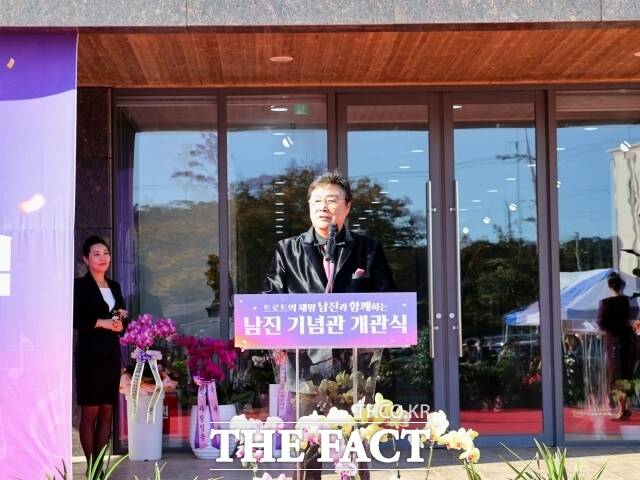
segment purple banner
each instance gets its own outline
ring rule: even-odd
[[[394,293],[345,293],[323,294],[240,294],[234,296],[235,314],[235,346],[245,349],[350,348],[403,347],[417,344],[416,292],[398,292]]]
[[[73,248],[74,226],[76,109],[76,34],[49,33],[45,34],[0,34],[0,326],[0,478],[42,479],[62,468],[63,461],[71,469],[72,338],[72,299],[74,256]]]

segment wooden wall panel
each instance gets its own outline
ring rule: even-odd
[[[155,87],[218,87],[400,85],[515,83],[600,82],[640,82],[640,58],[634,55],[640,48],[640,28],[622,28],[542,29],[464,31],[407,31],[289,32],[208,32],[128,33],[80,32],[78,74],[80,86]],[[292,63],[278,64],[268,61],[274,55],[289,55],[295,58]]]

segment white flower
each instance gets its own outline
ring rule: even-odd
[[[247,419],[246,415],[242,414],[243,415],[236,415],[230,419],[230,430],[245,430],[250,428],[249,420]]]
[[[471,450],[474,448],[473,439],[478,435],[476,431],[461,428],[456,431],[451,431],[442,436],[438,440],[438,444],[443,445],[450,449],[463,450]]]
[[[439,439],[446,431],[449,425],[446,415],[441,409],[436,412],[432,412],[428,414],[426,423],[424,429],[426,432],[426,436],[429,441],[433,443],[439,440]]]
[[[352,462],[338,462],[335,467],[335,472],[339,474],[345,474],[351,477],[355,477],[357,473],[357,466]]]
[[[262,442],[264,437],[262,432],[263,424],[260,420],[256,419],[249,419],[243,414],[234,416],[230,421],[230,430],[250,431],[254,431],[253,438],[255,442]],[[245,441],[243,433],[241,434],[239,440],[242,444]]]
[[[319,431],[328,428],[326,421],[326,417],[322,415],[318,415],[317,411],[314,411],[311,415],[300,417],[294,429],[303,431],[303,440],[301,443],[302,450],[306,448],[308,444],[318,444],[319,438]]]
[[[262,460],[264,456],[264,454],[263,450],[259,449],[255,449],[254,452],[253,457],[255,458],[256,462],[260,463]]]
[[[244,446],[240,445],[242,446],[239,446],[236,452],[236,457],[242,459],[244,456],[245,451],[244,450]]]
[[[387,423],[390,427],[397,429],[408,426],[410,422],[411,418],[410,412],[404,410],[402,406],[398,405],[392,411],[390,419]]]
[[[284,428],[284,422],[280,417],[274,416],[269,416],[266,420],[264,424],[264,429],[278,431]]]
[[[326,420],[330,428],[334,429],[337,428],[341,428],[345,436],[349,435],[355,425],[355,419],[345,410],[339,409],[335,407],[332,407],[326,416]]]
[[[262,477],[254,477],[254,480],[285,480],[286,478],[285,474],[283,473],[274,479],[269,473],[265,472]]]
[[[393,411],[393,401],[386,399],[385,400],[381,393],[377,393],[374,398],[374,403],[371,407],[371,416],[374,417],[373,421],[377,423],[384,423],[389,420]]]
[[[480,457],[480,452],[478,448],[474,447],[471,448],[471,449],[463,451],[459,457],[459,459],[463,460],[467,460],[467,461],[472,463],[476,463],[479,461]]]

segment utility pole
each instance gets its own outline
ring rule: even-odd
[[[537,208],[536,177],[534,169],[536,165],[536,158],[532,155],[528,135],[526,127],[524,130],[526,149],[526,153],[520,153],[519,148],[520,141],[509,142],[515,144],[515,152],[510,154],[496,155],[497,160],[507,161],[511,160],[515,161],[516,167],[516,203],[518,214],[518,232],[521,240],[523,236],[522,219],[522,206],[520,178],[520,162],[524,160],[526,165],[529,169],[533,186],[534,198],[534,209]]]
[[[575,255],[576,261],[577,271],[582,271],[580,260],[579,247],[579,232],[575,232]]]

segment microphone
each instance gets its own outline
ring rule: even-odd
[[[336,263],[335,262],[336,239],[338,227],[335,223],[331,223],[329,231],[329,236],[327,242],[325,256],[325,260]]]

